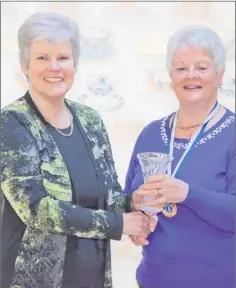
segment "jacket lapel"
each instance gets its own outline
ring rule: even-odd
[[[29,122],[29,128],[34,136],[41,160],[41,170],[43,179],[43,183],[46,191],[51,195],[56,198],[60,200],[67,201],[72,201],[72,196],[71,183],[68,171],[66,165],[62,156],[53,138],[46,128],[47,123],[42,116],[40,112],[34,103],[28,91],[24,97],[23,97],[32,110],[31,116],[32,118]]]

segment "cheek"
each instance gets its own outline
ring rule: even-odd
[[[73,81],[74,79],[75,73],[75,69],[72,69],[69,71],[68,72],[67,78],[68,77],[70,81]]]
[[[202,77],[201,78],[201,84],[203,87],[204,88],[213,89],[217,87],[219,83],[218,82],[216,78],[214,77],[212,77],[207,75]]]
[[[203,84],[211,84],[211,85],[219,82],[220,78],[220,74],[219,76],[214,70],[209,70],[211,71],[206,71],[205,73],[201,73],[199,76],[200,79]]]
[[[29,68],[28,73],[29,73],[29,77],[34,78],[42,78],[45,73],[46,68],[42,65],[33,65],[33,62],[32,64]]]
[[[28,73],[29,79],[35,80],[33,81],[37,81],[41,79],[43,77],[39,76],[41,75],[41,72],[37,70],[30,70],[29,75]]]
[[[75,74],[76,70],[74,66],[75,65],[64,65],[66,66],[62,67],[64,73],[67,78],[72,79],[73,79]]]
[[[69,70],[71,71],[67,71],[67,73],[65,75],[66,79],[70,82],[72,82],[74,79],[75,71],[73,70]]]
[[[172,85],[173,88],[177,89],[182,88],[183,84],[182,84],[185,78],[182,76],[174,76],[176,77],[172,77],[171,81]]]

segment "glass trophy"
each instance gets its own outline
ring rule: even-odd
[[[173,157],[167,154],[163,153],[147,152],[143,152],[145,153],[139,153],[137,156],[138,159],[142,170],[143,177],[145,182],[148,177],[157,174],[166,174],[169,165],[173,159]],[[162,211],[161,207],[160,209],[159,209],[155,207],[151,207],[145,206],[145,202],[140,209],[145,212],[152,213],[158,213]],[[149,201],[150,201],[154,198],[151,196],[145,196],[144,198],[144,202]]]

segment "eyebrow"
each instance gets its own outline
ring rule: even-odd
[[[203,60],[199,60],[199,61],[195,63],[198,64],[202,62],[207,62],[209,65],[209,61],[206,59],[201,59]],[[174,61],[173,64],[182,64],[180,63],[185,64],[185,62],[181,61]]]
[[[60,53],[58,56],[66,55],[71,56],[72,54],[73,53],[65,52],[64,53]],[[50,56],[47,54],[42,52],[33,53],[36,55],[43,55]]]
[[[33,54],[37,54],[35,55],[39,54],[43,55],[41,54],[46,55],[48,55],[42,52],[38,52]]]

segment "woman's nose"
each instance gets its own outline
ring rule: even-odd
[[[187,71],[186,78],[189,79],[193,79],[197,78],[198,75],[195,69],[193,68],[189,68]]]
[[[60,66],[57,60],[52,60],[49,67],[50,70],[57,70],[55,71],[60,70]]]

